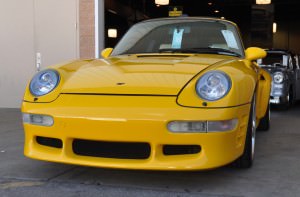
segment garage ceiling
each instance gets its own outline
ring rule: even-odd
[[[233,20],[235,15],[238,18],[249,18],[249,15],[251,15],[251,5],[255,5],[255,0],[198,0],[170,0],[170,6],[183,6],[184,13],[190,16],[213,16],[218,17],[223,16]],[[124,5],[132,7],[144,13],[151,18],[160,17],[166,17],[168,13],[168,6],[163,6],[157,7],[154,2],[156,0],[110,0],[110,2],[118,2]],[[289,19],[298,18],[300,19],[299,8],[300,4],[300,0],[272,0],[272,4],[274,5],[275,9],[275,20],[281,18]],[[221,12],[219,14],[215,14],[213,10],[217,9]],[[212,6],[208,6],[208,2],[213,2]],[[108,2],[108,0],[105,1]]]
[[[214,16],[227,15],[232,16],[230,15],[235,15],[238,17],[244,17],[244,15],[251,14],[250,10],[252,5],[256,4],[254,0],[207,0],[203,1],[193,0],[170,0],[170,5],[179,5],[184,7],[184,11],[189,15],[205,15]],[[300,5],[300,0],[272,0],[272,4],[274,5],[275,9],[275,18],[277,14],[279,18],[280,17],[286,17],[286,15],[291,15],[291,17],[299,17],[299,7],[294,5]],[[151,1],[147,0],[147,4],[146,4],[148,8],[155,6],[153,2],[155,0]],[[214,9],[218,9],[221,13],[218,15],[216,15],[210,11],[214,11]],[[213,2],[212,6],[208,6],[208,2]],[[240,16],[239,9],[244,11],[242,13]]]
[[[259,17],[252,15],[252,6],[255,5],[255,0],[170,0],[170,4],[167,6],[159,6],[155,5],[155,0],[106,0],[106,5],[110,5],[113,3],[118,4],[119,10],[116,10],[112,7],[107,9],[106,17],[110,19],[107,22],[107,26],[115,27],[118,26],[119,28],[120,35],[123,35],[130,26],[135,23],[149,18],[168,17],[169,6],[182,6],[184,15],[191,16],[225,17],[225,19],[235,22],[239,27],[242,33],[245,45],[248,46],[257,45],[266,48],[273,47],[287,49],[300,52],[300,47],[295,43],[299,43],[300,39],[299,35],[300,29],[300,0],[272,0],[271,9],[267,9],[268,5],[259,5],[270,12],[268,20],[268,27],[265,32],[258,31],[258,26],[256,22],[263,20],[267,20],[263,16]],[[106,39],[106,46],[113,46],[117,43],[118,39]],[[278,32],[276,35],[272,35],[272,27],[273,21],[277,23]],[[120,25],[120,18],[124,19],[124,24],[126,23],[129,25]],[[122,10],[132,10],[126,14],[122,14]],[[208,2],[212,3],[210,6]]]

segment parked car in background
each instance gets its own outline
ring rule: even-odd
[[[258,64],[272,75],[272,85],[270,99],[270,103],[283,106],[285,109],[292,105],[295,101],[300,99],[300,73],[299,60],[299,56],[294,54],[289,51],[285,50],[276,50],[267,50],[267,57],[263,59],[258,59]]]

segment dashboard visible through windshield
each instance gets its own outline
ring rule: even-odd
[[[198,53],[219,54],[237,56],[244,56],[244,51],[236,27],[232,24],[224,21],[216,20],[202,20],[192,19],[186,20],[182,19],[178,20],[160,20],[140,23],[132,27],[130,31],[125,35],[113,51],[112,56],[127,54],[156,53]]]

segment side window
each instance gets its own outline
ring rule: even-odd
[[[294,70],[293,69],[293,60],[292,56],[289,56],[288,65],[288,69]]]
[[[299,56],[297,55],[295,55],[295,59],[294,57],[295,61],[295,63],[296,69],[300,69],[299,60]]]

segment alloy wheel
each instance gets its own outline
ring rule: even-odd
[[[251,158],[253,161],[254,157],[255,149],[255,145],[256,129],[256,105],[255,96],[253,101],[252,108],[252,121],[251,126],[252,124],[251,133]]]

